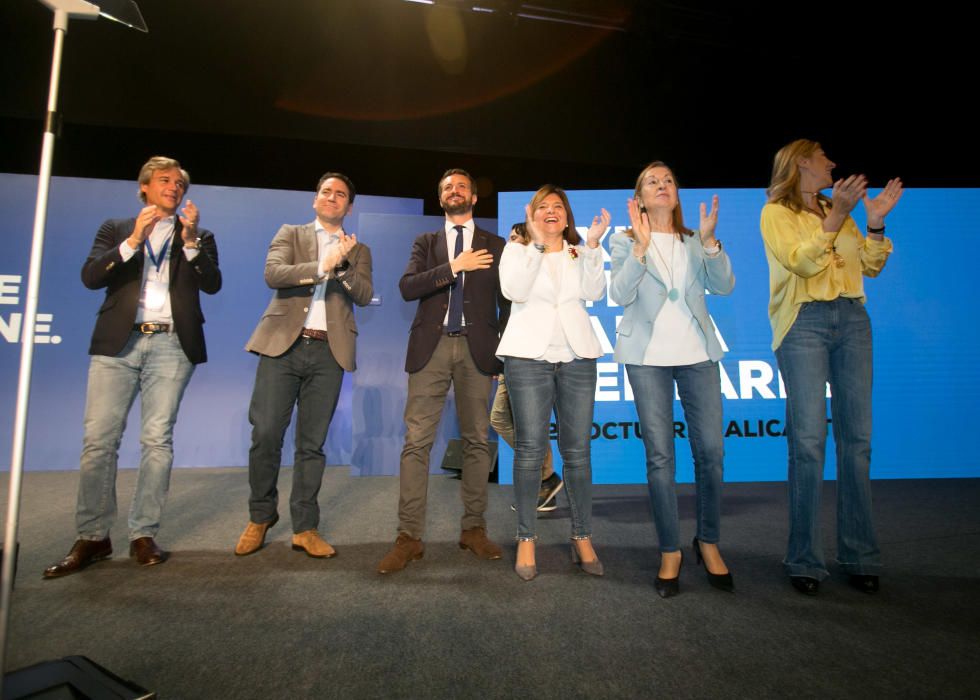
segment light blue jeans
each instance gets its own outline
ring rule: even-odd
[[[712,544],[719,543],[721,490],[723,479],[723,419],[718,362],[707,360],[698,364],[670,367],[633,365],[627,364],[626,369],[632,387],[646,453],[648,485],[652,512],[661,552],[677,552],[680,546],[675,476],[674,427],[673,401],[675,380],[685,417],[694,462],[697,498],[697,536],[700,541]]]
[[[837,457],[837,537],[838,559],[842,571],[851,574],[876,575],[880,569],[880,552],[873,529],[870,478],[871,437],[872,338],[870,321],[862,302],[842,297],[830,302],[811,302],[803,304],[796,320],[775,353],[786,389],[790,529],[784,567],[787,575],[812,577],[821,580],[828,576],[822,550],[820,511],[827,430],[826,383],[831,385],[831,413]]]
[[[505,357],[505,371],[514,419],[515,441],[514,475],[515,497],[518,516],[518,537],[523,540],[535,538],[536,509],[541,480],[541,464],[549,447],[549,424],[553,410],[558,424],[558,444],[563,463],[562,472],[571,508],[572,537],[585,538],[591,536],[592,485],[591,470],[591,437],[596,380],[596,363],[594,359],[576,359],[568,363],[555,363],[511,357]]]
[[[129,540],[155,536],[159,528],[161,515],[167,496],[173,459],[172,436],[181,398],[195,368],[184,354],[176,334],[160,333],[149,335],[133,332],[121,353],[115,357],[92,355],[89,370],[76,516],[76,528],[80,539],[98,540],[108,536],[117,515],[116,484],[118,450],[126,424],[127,416],[137,393],[141,394],[141,457],[137,482],[129,517]]]

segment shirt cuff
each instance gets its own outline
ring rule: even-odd
[[[134,256],[137,251],[130,247],[125,239],[120,245],[118,249],[123,262],[126,262]]]

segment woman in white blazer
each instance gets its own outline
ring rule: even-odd
[[[590,445],[596,377],[596,361],[603,353],[585,308],[585,301],[597,301],[605,295],[605,278],[600,240],[611,219],[606,209],[593,220],[584,243],[576,230],[568,200],[563,190],[548,184],[537,191],[527,207],[524,231],[515,228],[502,254],[499,269],[502,293],[512,301],[511,314],[496,354],[504,360],[514,419],[516,442],[514,476],[518,522],[518,545],[515,572],[526,581],[535,578],[535,521],[541,462],[549,449],[549,420],[554,409],[559,435],[559,449],[563,462],[563,475],[571,506],[573,558],[586,573],[602,576],[603,568],[591,544],[591,474]]]
[[[729,258],[714,235],[717,219],[717,195],[713,199],[710,213],[702,202],[698,233],[685,227],[673,172],[659,160],[646,167],[637,179],[634,198],[627,202],[632,229],[612,236],[610,246],[612,262],[610,297],[625,308],[618,332],[615,359],[626,366],[644,441],[651,505],[662,557],[654,588],[664,598],[677,594],[682,555],[680,548],[675,479],[673,399],[675,380],[684,412],[694,461],[697,493],[697,533],[692,544],[699,563],[704,562],[709,582],[718,589],[734,591],[732,577],[719,552],[720,494],[723,472],[723,435],[719,364],[723,353],[705,304],[705,290],[722,295],[730,293],[735,283]]]

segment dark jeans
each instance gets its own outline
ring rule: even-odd
[[[319,506],[317,500],[325,464],[323,447],[342,386],[343,370],[336,362],[326,342],[300,337],[292,347],[279,357],[260,356],[249,412],[249,420],[253,427],[251,448],[249,452],[250,518],[252,522],[263,523],[272,520],[277,512],[278,497],[277,484],[283,441],[295,405],[297,405],[293,483],[290,499],[290,507],[293,529],[296,533],[317,528],[319,521]]]
[[[880,553],[872,525],[870,478],[871,435],[872,340],[870,321],[862,302],[840,297],[832,302],[811,302],[803,304],[796,320],[775,353],[786,388],[790,531],[784,567],[788,575],[812,577],[821,580],[828,576],[822,550],[820,514],[826,439],[826,382],[832,387],[831,414],[837,453],[837,530],[838,560],[843,571],[852,574],[877,574],[880,568]]]

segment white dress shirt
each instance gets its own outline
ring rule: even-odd
[[[471,248],[475,225],[472,219],[462,224],[454,224],[447,219],[445,225],[448,259],[451,263],[455,258],[455,249],[457,233],[455,226],[460,225],[464,227],[463,236],[464,236],[462,250],[465,251]],[[455,288],[450,290],[450,294],[457,293],[463,293],[463,287],[465,283],[465,273],[461,272],[453,277],[460,277],[459,282]],[[443,321],[443,326],[448,325],[449,319],[448,309]],[[463,316],[463,325],[465,328],[465,313]]]
[[[159,267],[154,263],[144,242],[144,261],[140,297],[135,322],[140,323],[147,322],[173,324],[169,292],[170,260],[175,230],[175,215],[159,220],[146,240],[157,259]],[[138,252],[124,240],[118,248],[124,264]],[[199,254],[199,250],[184,247],[183,250],[186,260],[191,261]]]

